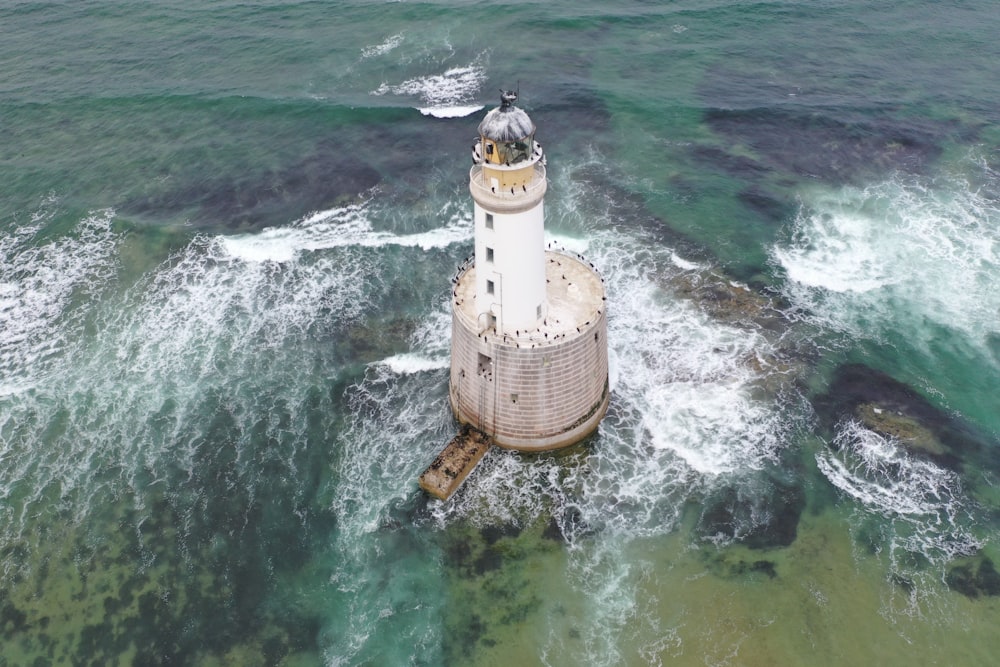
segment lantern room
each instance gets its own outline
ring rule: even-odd
[[[517,94],[512,91],[501,91],[501,105],[487,114],[479,126],[479,138],[473,147],[473,162],[483,167],[482,175],[485,183],[496,183],[495,187],[505,191],[511,188],[525,188],[531,183],[535,173],[533,167],[543,157],[541,146],[534,141],[535,127],[527,113],[515,105]]]

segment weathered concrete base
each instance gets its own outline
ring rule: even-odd
[[[419,478],[419,486],[429,494],[441,500],[446,500],[451,497],[481,460],[492,444],[491,438],[472,427],[463,426],[459,433],[454,437]]]

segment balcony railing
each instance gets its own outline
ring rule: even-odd
[[[470,171],[470,191],[477,200],[489,202],[500,209],[516,208],[538,200],[544,193],[547,187],[545,166],[539,162],[534,165],[534,177],[530,183],[523,186],[516,186],[504,189],[498,186],[495,189],[483,173],[483,165],[474,165]]]

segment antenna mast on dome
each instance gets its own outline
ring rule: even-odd
[[[500,89],[501,95],[501,103],[500,110],[505,111],[513,107],[518,98],[518,93],[514,91]]]

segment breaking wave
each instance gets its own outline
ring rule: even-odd
[[[976,505],[967,495],[957,474],[909,453],[898,440],[869,430],[857,421],[849,420],[839,424],[831,446],[816,453],[817,468],[838,491],[856,504],[852,510],[851,531],[858,551],[883,555],[886,561],[889,590],[883,594],[879,613],[893,624],[900,618],[921,617],[928,613],[941,615],[954,613],[947,598],[939,594],[944,569],[954,559],[974,554],[985,544],[973,530],[977,526]]]
[[[786,276],[785,294],[820,324],[858,337],[883,336],[902,328],[928,353],[937,334],[927,323],[952,332],[979,349],[985,358],[991,358],[990,345],[996,335],[1000,295],[994,287],[1000,278],[1000,200],[997,196],[995,177],[986,167],[972,160],[962,165],[976,172],[970,175],[944,175],[931,182],[899,177],[866,188],[846,187],[836,192],[810,193],[792,226],[789,240],[772,248],[772,258]]]
[[[570,545],[572,586],[603,602],[592,610],[582,633],[591,639],[572,650],[585,663],[614,663],[622,637],[642,602],[636,599],[635,573],[627,563],[611,558],[628,539],[666,534],[676,529],[685,503],[719,484],[738,484],[775,462],[808,415],[800,400],[764,389],[775,370],[766,360],[779,344],[751,323],[727,325],[676,294],[673,280],[704,269],[639,236],[628,237],[613,231],[596,231],[586,240],[550,235],[555,243],[586,254],[601,270],[607,281],[613,381],[612,405],[594,440],[584,447],[542,456],[493,449],[449,502],[427,501],[430,520],[440,526],[466,521],[474,526],[523,525],[550,519]],[[345,638],[330,649],[341,660],[357,660],[372,651],[365,638],[375,625],[381,634],[396,617],[377,618],[378,609],[405,607],[391,596],[396,587],[416,586],[410,573],[401,570],[385,581],[358,574],[360,564],[376,556],[402,508],[412,502],[415,479],[454,433],[447,395],[450,320],[447,301],[425,316],[410,339],[410,351],[369,364],[363,379],[348,390],[350,419],[337,441],[337,476],[352,482],[336,489],[331,503],[343,530],[336,548],[342,559],[331,580],[348,598],[375,599],[375,603],[346,612],[333,636]],[[670,641],[670,630],[653,619],[636,632]],[[434,629],[420,622],[419,641],[439,641]],[[560,636],[553,635],[545,651],[556,652],[569,648]]]
[[[482,109],[484,105],[473,103],[474,99],[486,78],[485,70],[480,64],[474,63],[470,65],[451,68],[439,74],[411,78],[397,84],[391,84],[384,82],[370,94],[379,96],[389,94],[405,97],[418,97],[422,103],[417,108],[422,114],[441,118],[463,117]]]
[[[875,514],[889,522],[886,545],[894,567],[902,568],[907,559],[905,554],[920,554],[932,563],[943,564],[957,557],[975,553],[982,545],[967,527],[973,524],[969,502],[964,493],[958,475],[931,462],[909,454],[897,440],[879,434],[852,420],[840,425],[830,448],[824,449],[816,455],[819,469],[837,489],[860,504],[866,512]]]
[[[373,229],[369,207],[363,204],[316,212],[287,226],[266,229],[258,233],[220,237],[221,247],[232,257],[252,262],[290,262],[305,252],[352,246],[374,248],[390,246],[418,247],[422,249],[441,248],[471,239],[471,231],[460,214],[451,214],[447,226],[420,233],[401,234]],[[449,210],[442,210],[442,216],[449,218]]]
[[[398,33],[387,38],[381,44],[365,47],[362,51],[362,59],[367,59],[387,54],[398,47],[403,41],[404,37],[402,33]]]
[[[801,419],[801,407],[761,393],[760,383],[772,370],[760,362],[774,346],[761,332],[715,321],[691,303],[679,299],[670,292],[669,277],[681,271],[669,250],[653,251],[639,240],[608,233],[596,235],[584,250],[606,276],[609,295],[609,340],[616,370],[611,407],[594,444],[571,459],[497,452],[489,454],[455,499],[434,509],[441,522],[457,516],[484,523],[523,523],[549,510],[562,520],[562,528],[570,539],[586,525],[631,535],[660,534],[673,528],[683,499],[720,479],[747,474],[774,462]]]
[[[374,232],[362,206],[319,213],[283,228],[240,237],[198,236],[132,285],[87,304],[86,329],[74,301],[79,290],[118,285],[118,236],[112,229],[110,212],[89,216],[70,237],[38,243],[31,228],[22,227],[17,238],[3,240],[5,301],[2,356],[7,390],[0,419],[0,456],[7,466],[2,481],[4,543],[16,542],[21,532],[37,524],[40,513],[58,511],[79,521],[109,498],[129,497],[142,504],[150,484],[164,484],[182,506],[210,492],[196,484],[221,459],[234,458],[227,484],[251,497],[284,484],[293,498],[307,492],[309,471],[300,466],[308,451],[326,445],[312,441],[336,415],[323,388],[345,371],[346,333],[366,319],[386,288],[385,253],[441,248],[466,237],[455,220],[438,229],[411,235]],[[372,366],[372,372],[418,376],[444,367],[439,346],[426,354],[400,354]],[[44,360],[73,345],[73,363],[50,364],[43,376]]]
[[[22,391],[35,383],[50,370],[55,359],[71,342],[81,326],[87,311],[86,300],[105,288],[107,280],[116,273],[117,250],[122,238],[111,229],[115,213],[109,210],[92,213],[77,224],[71,236],[43,240],[39,235],[55,214],[52,210],[36,212],[29,224],[14,227],[11,233],[0,238],[0,395]]]

